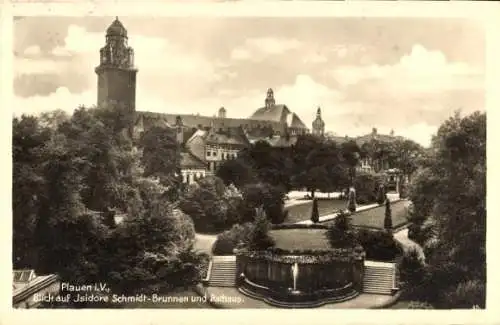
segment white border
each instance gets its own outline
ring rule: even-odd
[[[391,323],[440,324],[495,324],[500,322],[493,304],[499,301],[498,280],[494,256],[497,249],[495,231],[499,231],[498,222],[499,214],[493,200],[488,200],[488,220],[487,251],[488,271],[487,310],[447,311],[365,310],[339,310],[329,309],[295,310],[262,309],[250,310],[130,310],[112,311],[90,310],[74,311],[66,310],[51,311],[45,310],[11,311],[11,222],[10,218],[11,186],[11,114],[9,106],[12,100],[12,16],[153,16],[170,17],[193,16],[256,17],[448,17],[475,19],[484,23],[487,39],[487,88],[488,138],[493,140],[488,143],[488,193],[495,193],[498,175],[494,168],[494,160],[498,152],[495,136],[496,129],[490,126],[497,120],[500,107],[500,63],[494,59],[500,57],[500,10],[497,2],[432,2],[357,1],[353,2],[271,1],[254,1],[219,3],[195,2],[173,3],[146,1],[123,1],[119,2],[103,0],[99,2],[47,3],[27,3],[5,4],[2,8],[1,40],[2,78],[1,88],[2,112],[2,134],[0,143],[7,154],[2,161],[3,183],[1,188],[3,213],[0,217],[3,222],[0,226],[2,244],[0,270],[4,278],[0,283],[1,301],[0,324],[63,323],[81,324],[98,323],[143,323],[152,324],[168,322],[178,324],[202,323],[207,324],[226,322],[230,324],[286,323],[300,324],[304,323],[325,324],[352,323],[387,324]]]

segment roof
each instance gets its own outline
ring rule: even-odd
[[[306,125],[305,125],[299,117],[294,113],[293,112],[292,124],[291,122],[290,127],[295,128],[300,128],[307,129]]]
[[[276,129],[280,129],[284,126],[278,121],[261,120],[259,119],[227,118],[214,117],[192,114],[177,114],[159,113],[143,111],[137,111],[136,122],[142,117],[145,121],[149,119],[159,119],[170,125],[175,125],[176,118],[180,117],[184,126],[189,127],[201,128],[212,127],[216,129],[223,129],[240,127],[249,128],[256,125],[262,125],[266,124],[271,126]]]
[[[249,143],[247,138],[246,138],[244,130],[240,127],[238,128],[229,128],[225,130],[221,131],[214,129],[210,130],[206,136],[207,143],[222,144],[236,145],[245,146]]]
[[[194,155],[189,151],[184,151],[182,152],[181,153],[181,162],[180,164],[182,169],[202,169],[206,168],[206,164],[204,162]]]
[[[106,34],[108,36],[118,36],[127,37],[127,31],[123,25],[119,20],[117,16],[116,18],[112,23],[107,29]]]
[[[280,105],[274,105],[269,108],[267,107],[262,107],[256,110],[250,118],[250,119],[259,120],[279,122],[285,123],[287,115],[291,113],[291,112],[286,105],[278,104]]]
[[[399,136],[390,135],[374,133],[370,133],[356,138],[355,140],[358,144],[360,146],[373,140],[377,140],[383,142],[390,142],[394,141],[398,139],[404,139],[403,137]]]
[[[13,273],[13,281],[19,283],[24,283],[28,282],[32,280],[36,277],[35,272],[33,269],[22,269],[20,270],[14,270]]]

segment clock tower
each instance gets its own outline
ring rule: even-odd
[[[97,103],[98,107],[122,109],[132,120],[135,114],[136,78],[137,70],[134,65],[134,52],[132,48],[128,46],[128,42],[127,31],[117,17],[108,28],[106,32],[106,43],[104,47],[100,49],[100,64],[95,69],[98,79],[98,94]]]

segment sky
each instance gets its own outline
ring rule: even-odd
[[[227,117],[248,117],[257,109],[263,106],[267,88],[273,88],[277,104],[285,104],[310,127],[320,106],[327,130],[341,136],[359,136],[377,128],[381,134],[393,131],[427,146],[440,124],[458,109],[464,114],[485,109],[485,35],[480,26],[469,20],[444,18],[268,17],[119,17],[128,31],[129,41],[135,52],[135,62],[139,70],[137,77],[137,110],[171,113],[189,113],[213,116],[221,106],[226,107]],[[71,112],[80,105],[93,106],[97,100],[97,77],[93,69],[99,64],[99,49],[105,45],[105,30],[116,17],[16,17],[14,23],[14,114],[33,114],[56,109]]]

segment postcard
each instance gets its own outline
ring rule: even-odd
[[[299,322],[296,312],[326,323],[341,315],[344,322],[392,321],[398,313],[406,320],[487,322],[490,307],[490,240],[486,232],[486,128],[495,69],[492,64],[494,15],[487,5],[414,3],[382,8],[372,3],[271,2],[181,3],[127,3],[121,6],[86,4],[13,4],[6,25],[13,45],[3,50],[10,68],[3,73],[13,85],[9,99],[12,161],[11,207],[12,223],[12,313],[21,315],[31,308],[42,312],[92,309],[109,315],[123,309],[152,315],[150,309],[161,310],[164,316],[201,308],[198,321],[232,316],[249,322],[265,312]],[[426,318],[433,312],[445,313],[439,318]]]

